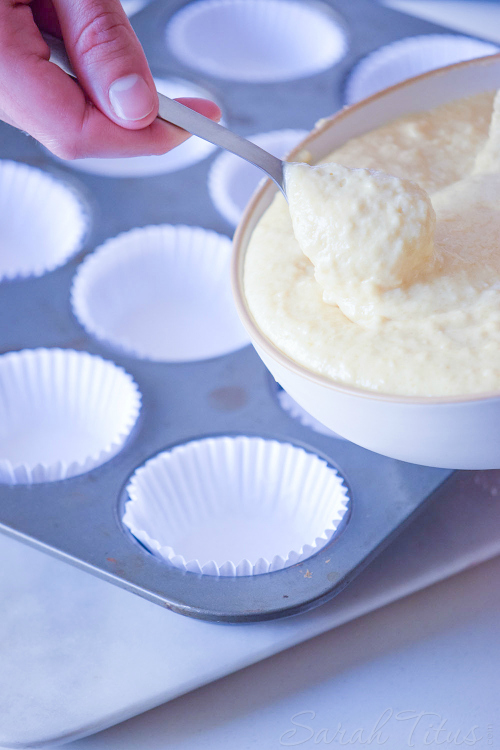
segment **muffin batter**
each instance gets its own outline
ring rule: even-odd
[[[350,320],[369,324],[378,318],[378,303],[385,291],[410,284],[433,263],[435,214],[427,193],[415,183],[372,170],[348,168],[335,163],[312,168],[306,164],[290,163],[285,168],[286,190],[294,234],[302,251],[313,263],[316,280],[323,289],[323,300],[329,304],[337,305]]]
[[[482,94],[396,121],[355,139],[328,156],[326,162],[379,170],[402,178],[399,182],[389,179],[385,186],[394,201],[403,195],[421,232],[411,253],[398,254],[389,243],[384,249],[383,239],[392,237],[386,227],[375,244],[353,247],[354,271],[349,271],[348,241],[327,257],[309,242],[311,217],[296,226],[297,236],[310,258],[305,256],[296,240],[286,202],[279,194],[255,229],[246,256],[244,281],[247,300],[258,327],[287,355],[312,370],[342,382],[364,388],[402,395],[450,395],[483,392],[500,389],[500,153],[500,107],[496,107],[488,142],[488,124],[491,118],[493,94]],[[408,178],[430,193],[437,220],[432,244],[433,215],[422,190],[408,186]],[[337,219],[344,217],[347,227],[353,220],[350,198],[339,209]],[[398,232],[407,251],[411,244],[401,223]],[[354,225],[346,231],[350,239],[363,236]],[[333,167],[338,185],[346,175],[340,167]],[[291,206],[296,217],[300,215],[292,197]]]

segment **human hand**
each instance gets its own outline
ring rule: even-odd
[[[190,135],[179,128],[156,119],[158,100],[153,80],[142,48],[118,0],[32,0],[0,0],[0,119],[29,133],[56,155],[65,159],[91,157],[122,157],[164,153],[184,141]],[[39,30],[45,31],[64,39],[68,55],[78,80],[72,79],[49,60],[50,51]],[[216,104],[207,100],[183,98],[178,101],[214,120],[219,120],[220,111]]]

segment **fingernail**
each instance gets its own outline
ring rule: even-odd
[[[150,114],[153,109],[155,103],[153,94],[144,79],[138,75],[132,74],[118,79],[112,83],[109,89],[109,96],[110,102],[114,111],[119,118],[130,121],[135,121],[140,120]]]

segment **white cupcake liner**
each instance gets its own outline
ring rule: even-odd
[[[208,179],[208,187],[211,198],[217,210],[228,222],[234,226],[238,224],[245,207],[254,191],[265,176],[261,170],[248,162],[231,153],[225,152],[217,157],[211,166]],[[248,137],[250,140],[278,158],[283,159],[309,132],[305,130],[279,130]]]
[[[152,0],[121,0],[122,7],[129,19],[149,4]]]
[[[174,172],[188,167],[208,157],[217,148],[212,143],[192,135],[189,139],[170,151],[162,155],[142,156],[123,158],[88,158],[66,161],[59,158],[50,153],[51,157],[73,169],[88,173],[111,177],[134,177],[149,176]],[[157,91],[173,99],[184,97],[190,97],[214,99],[213,94],[209,91],[187,80],[175,78],[154,78]]]
[[[311,415],[302,407],[283,389],[279,388],[277,395],[278,401],[282,409],[286,412],[293,418],[298,420],[302,425],[311,429],[315,432],[322,434],[341,440],[346,440],[344,438],[328,428]]]
[[[495,44],[465,36],[448,34],[431,34],[406,38],[387,45],[373,52],[359,62],[353,70],[347,82],[345,93],[346,104],[351,104],[367,97],[385,88],[417,75],[454,63],[494,54],[500,50]]]
[[[160,225],[131,230],[107,241],[83,262],[76,274],[71,295],[74,314],[90,334],[139,358],[168,362],[200,360],[219,356],[243,347],[250,341],[238,318],[233,302],[230,280],[231,241],[226,237],[198,227]]]
[[[0,280],[19,277],[40,276],[62,265],[80,250],[88,230],[89,216],[82,202],[73,189],[42,170],[14,161],[0,160],[0,221],[1,225],[0,248]]]
[[[122,368],[89,353],[58,349],[35,349],[0,355],[0,484],[29,484],[60,480],[87,472],[107,461],[120,451],[137,419],[140,409],[141,397],[135,382]]]
[[[188,4],[173,16],[167,28],[167,41],[172,51],[183,63],[199,70],[205,75],[243,82],[275,82],[292,80],[316,74],[331,67],[343,57],[347,49],[346,37],[343,30],[333,17],[311,4],[292,0],[198,0]]]
[[[293,445],[260,438],[239,436],[207,438],[180,445],[153,458],[135,472],[127,488],[130,499],[126,504],[123,522],[135,537],[152,552],[179,569],[216,576],[256,575],[282,569],[310,557],[330,540],[347,512],[349,498],[341,477],[321,458]]]

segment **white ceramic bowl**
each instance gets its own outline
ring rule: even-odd
[[[252,199],[235,234],[233,264],[233,287],[239,315],[258,353],[277,381],[309,413],[332,430],[355,443],[379,453],[409,462],[444,468],[471,469],[500,468],[500,392],[464,397],[405,397],[388,395],[348,386],[312,372],[289,358],[264,336],[255,323],[248,307],[243,290],[243,268],[246,249],[253,229],[272,199],[275,188],[268,180]],[[500,54],[489,57],[457,64],[421,75],[378,93],[346,109],[320,124],[290,155],[291,160],[305,148],[310,152],[314,164],[349,139],[374,129],[400,116],[429,109],[461,97],[500,88]]]
[[[470,37],[453,34],[426,34],[417,36],[404,38],[379,48],[372,52],[357,63],[348,78],[345,91],[345,102],[352,104],[388,87],[410,78],[454,63],[494,54],[499,51],[499,45]]]

